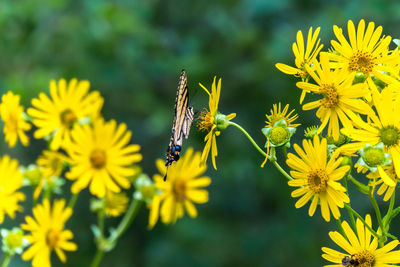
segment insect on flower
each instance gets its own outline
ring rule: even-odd
[[[190,127],[193,121],[194,116],[193,107],[188,105],[189,99],[187,83],[187,78],[186,71],[182,70],[179,81],[177,92],[175,105],[174,112],[174,117],[170,142],[167,148],[166,159],[165,167],[166,165],[167,169],[175,161],[179,161],[179,154],[181,150],[182,146],[183,136],[187,139],[189,135]],[[164,177],[164,182],[167,177],[167,171]]]

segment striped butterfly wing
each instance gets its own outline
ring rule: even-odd
[[[189,99],[188,94],[187,80],[186,71],[182,70],[179,81],[176,98],[174,112],[174,118],[173,122],[171,139],[167,149],[166,162],[167,169],[175,161],[179,161],[179,153],[181,149],[182,145],[182,134],[187,140],[189,133],[191,124],[193,120],[194,113],[192,107],[188,107],[188,103]],[[166,178],[165,174],[164,181]]]

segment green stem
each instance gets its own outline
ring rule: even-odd
[[[390,214],[390,219],[388,221],[389,225],[391,221],[394,217],[396,217],[400,212],[400,207],[398,207],[393,210],[391,216]]]
[[[362,216],[357,213],[354,209],[352,209],[350,205],[346,204],[344,204],[345,206],[348,210],[349,211],[353,213],[357,218],[361,220],[364,225],[374,236],[374,237],[378,238],[378,240],[380,239],[380,235],[369,226],[366,222],[362,217]]]
[[[272,161],[272,162],[274,165],[281,173],[282,174],[289,180],[293,180],[293,178],[280,166],[276,160]]]
[[[76,203],[79,193],[76,193],[75,195],[74,193],[70,199],[69,204],[68,202],[68,207],[72,208],[73,209]]]
[[[100,235],[103,236],[104,230],[105,213],[104,208],[102,210],[98,212],[98,228],[100,232]]]
[[[344,230],[342,226],[340,218],[338,218],[337,220],[336,218],[336,222],[339,232],[341,233],[343,237],[347,238]]]
[[[395,236],[389,233],[386,234],[386,235],[394,240],[398,240],[399,239]]]
[[[384,227],[380,210],[378,205],[375,199],[372,190],[369,195],[370,200],[374,208],[378,222],[379,225],[383,234],[384,232],[385,234],[386,230]]]
[[[13,255],[9,254],[11,253],[6,253],[2,263],[1,262],[1,267],[7,267],[11,260]]]
[[[264,157],[268,156],[267,155],[257,144],[253,139],[247,132],[245,129],[244,129],[239,125],[231,121],[229,121],[229,125],[235,126],[237,128],[246,136],[253,145],[259,152]]]
[[[357,234],[357,229],[355,219],[353,213],[349,210],[347,206],[346,207],[346,208],[348,212],[353,229],[356,231]],[[348,175],[346,175],[343,180],[344,187],[346,188],[346,192],[349,198],[351,197],[349,197],[348,186],[347,179]],[[348,205],[351,207],[350,202]]]
[[[98,267],[103,257],[104,253],[104,251],[99,249],[98,249],[92,262],[90,266],[93,267]]]
[[[351,182],[352,180],[352,182],[360,192],[365,194],[369,194],[369,190],[370,191],[368,186],[358,181],[354,178],[353,178],[351,174],[348,174],[347,177]]]
[[[385,228],[386,226],[389,231],[390,218],[393,210],[393,209],[395,201],[395,191],[393,191],[393,193],[390,199],[389,207],[386,215],[383,220],[384,222]]]
[[[113,239],[112,242],[115,242],[129,227],[135,218],[139,211],[143,201],[141,200],[133,199],[128,209],[120,223],[117,228]]]

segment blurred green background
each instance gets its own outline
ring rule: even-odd
[[[133,133],[133,142],[141,145],[144,158],[141,165],[150,176],[156,172],[154,162],[157,157],[163,158],[170,137],[174,100],[179,74],[182,67],[187,70],[192,104],[197,111],[207,106],[207,97],[197,83],[210,87],[214,74],[222,78],[221,113],[237,112],[236,121],[247,129],[260,145],[266,141],[259,130],[264,126],[265,114],[275,102],[289,103],[299,113],[302,126],[298,128],[295,141],[301,140],[304,128],[317,122],[314,112],[303,112],[297,102],[301,91],[295,87],[296,79],[279,72],[273,65],[278,62],[293,65],[294,59],[291,49],[297,30],[307,31],[310,26],[322,26],[321,36],[325,51],[329,46],[329,40],[333,38],[332,25],[345,26],[349,18],[357,21],[362,18],[384,26],[384,34],[399,37],[400,1],[327,1],[307,0],[257,1],[243,0],[203,1],[154,0],[140,1],[125,0],[113,1],[20,0],[0,2],[0,93],[11,90],[22,95],[22,102],[27,108],[31,99],[43,91],[48,92],[49,79],[74,78],[90,80],[92,89],[99,90],[105,99],[103,114],[108,119],[114,118],[119,122],[126,122]],[[218,171],[207,170],[214,183],[209,187],[210,200],[207,204],[198,206],[199,215],[197,219],[184,218],[172,226],[158,225],[151,231],[146,230],[148,211],[143,209],[127,233],[121,239],[113,251],[105,255],[102,266],[124,267],[131,266],[320,266],[326,263],[321,257],[321,245],[337,248],[328,237],[328,232],[336,229],[335,222],[325,223],[318,211],[313,218],[308,217],[307,208],[295,209],[286,180],[269,163],[263,170],[259,167],[263,159],[244,137],[231,126],[218,139],[219,155],[217,159]],[[88,213],[90,195],[85,190],[79,198],[74,216],[66,225],[74,232],[79,251],[68,254],[68,266],[87,266],[94,254],[95,247],[89,227],[97,221],[95,215]],[[26,165],[34,161],[45,143],[34,139],[29,149],[19,146],[11,151],[3,141],[0,146],[2,155],[8,153]],[[371,212],[367,197],[359,197],[350,189],[355,208],[363,214]],[[204,134],[192,129],[190,140],[184,146],[202,150]],[[393,221],[392,234],[400,234],[400,219]],[[30,266],[19,259],[14,259],[10,266]],[[115,226],[119,220],[109,220],[109,226]],[[62,266],[57,258],[53,260],[54,266]],[[26,206],[26,213],[30,214],[29,200]],[[16,221],[23,221],[23,216],[19,214]],[[4,225],[13,225],[10,219]]]

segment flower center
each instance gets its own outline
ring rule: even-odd
[[[369,75],[370,71],[371,73],[375,64],[375,58],[370,54],[371,53],[358,51],[354,53],[350,59],[349,66],[349,70],[352,71],[360,71],[364,73],[365,75]]]
[[[57,231],[53,229],[52,229],[48,231],[46,238],[46,242],[49,247],[53,248],[57,246],[59,239],[60,236],[59,231]]]
[[[270,134],[270,140],[274,145],[278,145],[282,143],[287,139],[288,135],[287,129],[281,126],[277,126],[272,128]]]
[[[204,109],[204,110],[200,112],[200,114],[198,118],[197,126],[199,130],[202,130],[209,131],[212,127],[214,123],[214,116],[206,109]]]
[[[308,184],[311,190],[312,190],[316,193],[319,193],[325,191],[327,186],[328,177],[325,171],[326,170],[319,169],[315,169],[317,170],[312,170],[308,175]]]
[[[384,145],[389,147],[398,144],[400,137],[400,130],[393,126],[386,126],[380,130],[380,138]]]
[[[186,181],[182,179],[177,179],[179,180],[176,180],[173,186],[173,190],[176,200],[180,202],[184,201],[186,198]]]
[[[384,154],[382,150],[381,149],[371,148],[364,151],[364,159],[367,164],[371,167],[376,167],[376,166],[381,164],[384,160]]]
[[[91,153],[90,157],[90,161],[92,165],[94,168],[99,169],[103,167],[106,163],[106,155],[104,151],[100,150],[95,150]]]
[[[372,267],[374,264],[375,259],[374,257],[369,251],[365,250],[363,251],[352,255],[351,259],[353,259],[355,263],[354,266],[361,267]]]
[[[72,110],[68,109],[67,109],[62,112],[61,111],[60,118],[62,123],[65,127],[69,129],[73,127],[72,126],[77,119],[76,115],[75,114]]]
[[[325,108],[329,108],[336,107],[339,101],[339,97],[337,91],[337,89],[332,85],[322,85],[320,89],[320,93],[324,95],[324,97],[321,101],[322,104]]]

